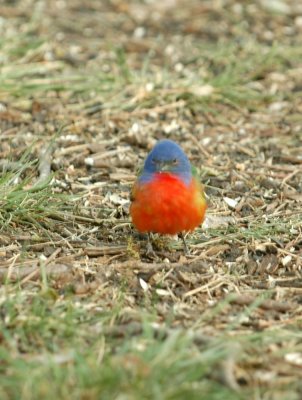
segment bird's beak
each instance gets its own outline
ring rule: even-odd
[[[168,165],[170,164],[163,162],[161,162],[157,164],[157,168],[158,172],[167,172],[171,171],[171,165]]]

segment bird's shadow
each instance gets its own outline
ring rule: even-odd
[[[185,254],[183,249],[178,250],[173,246],[173,242],[170,237],[156,234],[142,234],[140,233],[136,235],[139,240],[139,252],[141,256],[142,260],[151,261],[159,261],[168,260],[171,262],[178,262],[180,258],[184,256],[188,256],[188,254]]]

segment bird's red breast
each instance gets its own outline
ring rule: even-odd
[[[206,209],[206,203],[201,184],[193,177],[191,183],[188,185],[175,175],[168,173],[155,173],[154,177],[151,181],[144,183],[137,182],[134,186],[132,194],[133,200],[131,204],[130,211],[133,223],[139,232],[154,232],[164,234],[175,234],[184,231],[191,231],[203,222]]]

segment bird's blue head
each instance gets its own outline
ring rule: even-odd
[[[191,182],[192,177],[191,166],[189,159],[179,145],[171,140],[165,139],[158,142],[147,156],[142,174],[140,177],[140,182],[147,182],[152,179],[154,173],[169,173],[177,176],[184,181],[187,185]]]

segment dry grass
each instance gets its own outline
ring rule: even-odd
[[[68,398],[83,399],[184,399],[301,399],[302,336],[301,331],[302,172],[301,71],[302,47],[301,6],[295,1],[220,2],[181,1],[140,2],[106,1],[64,2],[22,0],[0,4],[0,152],[1,156],[0,201],[0,277],[2,281],[0,301],[0,397],[4,399]],[[129,192],[138,167],[156,140],[167,136],[181,143],[201,175],[208,196],[209,210],[205,225],[186,237],[192,254],[183,256],[181,242],[171,238],[154,238],[159,260],[150,260],[144,255],[146,241],[134,231],[129,220]]]

